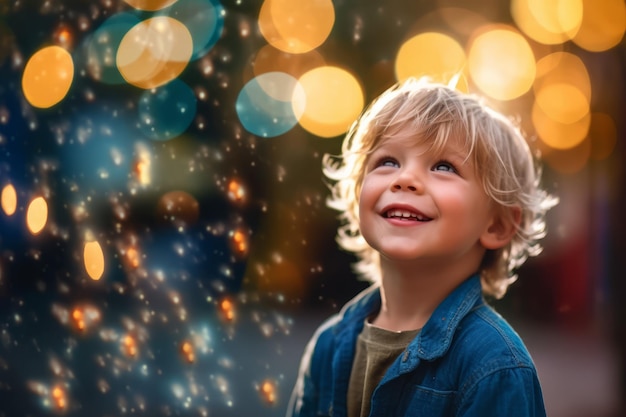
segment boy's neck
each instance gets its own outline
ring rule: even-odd
[[[381,308],[377,316],[373,319],[372,324],[378,327],[393,331],[400,331],[421,329],[426,323],[436,308],[453,290],[474,273],[476,269],[466,270],[452,267],[444,268],[424,268],[424,264],[418,268],[414,265],[389,265],[381,259],[383,273],[381,281]]]

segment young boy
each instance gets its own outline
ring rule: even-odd
[[[291,416],[363,417],[368,416],[467,416],[478,417],[545,416],[542,394],[534,365],[520,337],[501,316],[485,303],[483,294],[500,298],[515,278],[512,271],[541,250],[536,241],[545,235],[544,213],[557,202],[539,187],[539,174],[526,141],[509,120],[484,105],[477,99],[446,86],[411,79],[386,91],[365,111],[344,140],[341,159],[326,157],[324,172],[334,183],[329,206],[340,211],[343,223],[338,232],[338,244],[360,257],[355,269],[374,283],[319,328],[306,350],[287,414]]]

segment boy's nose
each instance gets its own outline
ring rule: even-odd
[[[424,186],[421,180],[417,176],[406,172],[402,172],[404,173],[399,174],[391,184],[391,188],[396,191],[405,191],[421,193],[424,191]]]
[[[407,189],[414,192],[417,191],[417,187],[412,185],[407,185],[406,188]],[[397,190],[401,190],[404,188],[403,186],[399,184],[395,184],[394,187]]]

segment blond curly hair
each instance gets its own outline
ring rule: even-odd
[[[523,135],[511,120],[487,106],[476,96],[460,92],[449,86],[433,83],[424,78],[418,79],[411,78],[391,87],[377,98],[352,125],[343,142],[341,156],[324,155],[323,172],[330,181],[331,194],[327,202],[328,206],[339,211],[341,223],[337,233],[337,241],[342,248],[355,254],[358,258],[354,268],[362,278],[374,282],[380,281],[380,261],[378,253],[368,245],[359,230],[359,197],[367,158],[383,137],[393,136],[408,126],[418,139],[426,141],[436,149],[442,149],[451,138],[463,138],[467,157],[471,159],[486,193],[501,209],[501,216],[512,216],[512,207],[520,208],[521,216],[515,235],[507,245],[497,250],[488,250],[481,264],[480,271],[484,293],[501,299],[508,287],[516,278],[515,271],[528,257],[538,255],[542,249],[538,241],[546,235],[545,213],[558,201],[540,187],[540,169]]]

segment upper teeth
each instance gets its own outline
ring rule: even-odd
[[[392,209],[387,212],[387,217],[391,217],[414,218],[421,221],[427,220],[427,218],[417,213],[405,210],[396,209]]]

